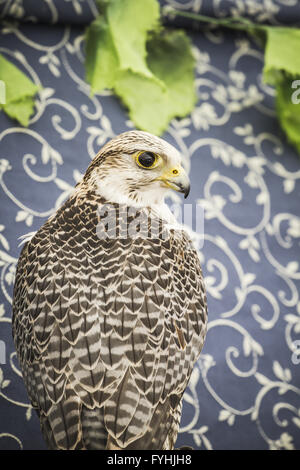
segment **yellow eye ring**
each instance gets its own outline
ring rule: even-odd
[[[153,169],[157,164],[159,159],[158,155],[152,152],[146,151],[142,151],[137,154],[136,158],[136,162],[139,167],[146,169]]]

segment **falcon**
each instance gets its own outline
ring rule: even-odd
[[[66,202],[24,245],[18,263],[14,288],[13,311],[13,336],[20,366],[29,397],[38,414],[43,435],[49,448],[66,450],[73,449],[174,449],[180,423],[183,395],[204,343],[207,321],[206,294],[198,255],[187,233],[176,221],[164,200],[170,188],[188,195],[190,186],[188,177],[182,166],[179,152],[171,145],[160,138],[141,131],[130,131],[119,135],[103,146]]]

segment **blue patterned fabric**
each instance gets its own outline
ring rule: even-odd
[[[300,16],[298,0],[181,0],[159,0],[162,7],[170,6],[179,10],[188,11],[217,18],[230,17],[244,17],[258,23],[267,23],[275,25],[300,25]],[[41,22],[53,24],[59,23],[66,24],[89,24],[97,15],[96,0],[0,0],[0,18],[7,18],[36,23]],[[183,24],[190,26],[197,26],[193,21],[183,21]],[[175,21],[181,23],[181,19]]]
[[[195,243],[202,247],[200,252],[208,293],[209,327],[205,345],[184,398],[183,416],[177,445],[190,445],[197,449],[300,449],[300,362],[300,305],[299,293],[300,279],[300,158],[287,142],[277,123],[274,110],[274,91],[261,82],[263,52],[242,33],[215,30],[190,32],[197,61],[196,83],[199,99],[192,115],[180,120],[174,119],[163,137],[180,149],[191,178],[192,188],[188,202],[201,205],[205,214],[204,235],[193,233]],[[107,92],[91,97],[84,77],[83,26],[55,21],[41,23],[37,21],[17,22],[6,19],[1,28],[0,53],[16,64],[37,84],[42,86],[36,102],[36,110],[27,129],[21,127],[1,112],[0,120],[0,449],[45,449],[36,415],[32,412],[19,370],[11,337],[11,299],[16,264],[20,251],[19,236],[37,230],[54,210],[64,201],[100,147],[115,135],[133,127],[118,99]],[[267,2],[276,9],[268,18],[274,23],[291,16],[300,18],[300,8],[295,0]],[[68,2],[44,2],[53,9],[60,3],[62,12],[90,8],[91,3],[74,0]],[[177,2],[165,2],[201,10],[208,2],[195,1]],[[1,4],[2,8],[20,8],[36,2],[9,1]],[[215,1],[212,8],[221,15],[226,2]],[[243,2],[229,1],[226,10],[230,15],[233,7],[240,8]],[[264,2],[248,1],[243,3],[249,11]]]

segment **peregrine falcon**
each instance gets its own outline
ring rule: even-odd
[[[183,395],[204,342],[207,322],[206,294],[198,256],[187,233],[173,221],[171,212],[164,200],[170,188],[188,195],[189,179],[181,164],[180,154],[174,147],[160,138],[141,131],[130,131],[119,135],[106,144],[93,159],[84,176],[66,202],[36,233],[23,247],[18,264],[14,289],[13,312],[13,336],[22,373],[29,397],[39,416],[42,432],[49,449],[174,449],[180,423]]]

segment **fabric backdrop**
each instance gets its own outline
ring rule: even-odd
[[[300,158],[286,140],[278,125],[274,110],[274,91],[261,81],[263,52],[243,33],[207,29],[189,32],[197,61],[196,83],[199,100],[191,115],[183,119],[174,119],[163,137],[180,149],[193,186],[188,202],[201,205],[205,212],[204,234],[192,233],[199,248],[208,293],[209,327],[205,345],[185,396],[178,445],[190,445],[197,449],[300,449],[300,302],[299,297],[300,275]],[[91,97],[89,87],[84,80],[84,28],[96,13],[94,2],[77,0],[54,1],[0,0],[1,14],[0,52],[18,66],[37,84],[42,86],[29,127],[25,129],[0,112],[0,449],[45,449],[36,415],[32,412],[19,370],[11,337],[11,300],[16,264],[20,251],[19,236],[37,230],[68,196],[99,148],[116,134],[132,128],[126,112],[117,99],[108,92]],[[300,21],[300,7],[296,0],[243,1],[238,0],[180,1],[171,0],[162,3],[218,16],[234,14],[249,16],[257,21],[291,24]]]
[[[162,7],[171,6],[179,10],[188,11],[214,17],[245,17],[259,23],[267,23],[275,25],[283,25],[300,24],[300,14],[298,0],[159,0]],[[81,25],[90,23],[97,15],[96,0],[0,0],[0,18],[11,18],[23,21],[35,23],[64,24],[68,23]],[[189,27],[196,26],[195,22],[188,20],[183,23]],[[174,23],[183,22],[177,19]]]

